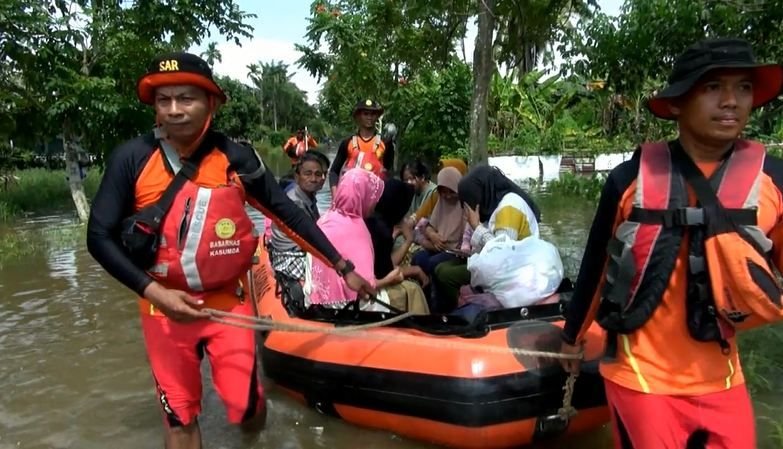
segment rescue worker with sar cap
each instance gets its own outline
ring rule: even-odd
[[[783,160],[767,155],[763,144],[740,138],[752,110],[768,103],[782,91],[783,69],[779,64],[757,64],[749,43],[736,38],[705,39],[688,47],[675,62],[668,86],[646,103],[655,117],[676,121],[680,135],[673,141],[642,144],[630,160],[612,169],[605,183],[585,249],[572,300],[565,311],[562,353],[579,354],[585,332],[594,319],[607,331],[606,354],[600,364],[613,424],[616,448],[677,449],[696,447],[715,449],[756,449],[753,409],[741,370],[735,333],[781,320],[781,289],[773,271],[783,266]],[[579,369],[579,361],[563,361],[564,369],[575,374]]]
[[[170,449],[202,447],[197,418],[201,411],[202,389],[200,363],[205,353],[209,357],[214,387],[224,403],[228,420],[249,432],[261,428],[266,417],[265,399],[257,370],[254,331],[212,322],[203,307],[253,315],[252,302],[245,280],[258,246],[258,235],[244,208],[246,201],[263,212],[302,247],[338,271],[351,289],[365,297],[373,288],[353,271],[351,262],[342,258],[312,220],[284,194],[253,148],[237,144],[211,128],[213,114],[226,99],[206,61],[189,53],[171,53],[157,57],[137,82],[137,94],[141,102],[154,107],[157,126],[156,131],[125,142],[112,152],[93,204],[88,225],[87,245],[90,253],[110,275],[140,296],[139,305],[146,349],[164,420],[166,447]]]
[[[359,167],[372,172],[383,179],[386,172],[393,169],[394,159],[394,145],[393,140],[397,130],[390,134],[389,139],[385,140],[375,132],[378,119],[384,114],[384,109],[377,101],[370,99],[363,99],[358,101],[353,110],[352,115],[359,128],[356,134],[343,140],[340,144],[330,169],[329,178],[332,196],[334,194],[341,174],[348,169]]]

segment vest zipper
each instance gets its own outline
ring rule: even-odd
[[[193,198],[188,197],[186,201],[183,215],[179,225],[178,232],[177,246],[179,251],[182,251],[184,247],[184,241],[188,228],[188,221],[192,199]]]

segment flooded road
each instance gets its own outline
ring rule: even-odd
[[[82,231],[68,214],[23,221],[1,232],[15,232],[19,229],[40,229],[47,243],[43,249],[21,259],[6,263],[0,271],[0,355],[0,449],[24,448],[133,449],[162,447],[162,424],[144,351],[138,314],[133,294],[108,277],[86,251]],[[333,448],[421,449],[432,447],[387,433],[358,428],[319,414],[292,401],[266,382],[269,409],[267,429],[259,435],[246,437],[226,425],[222,406],[210,386],[205,389],[204,413],[201,422],[206,447],[217,449],[300,449]],[[582,200],[558,200],[543,195],[540,206],[545,213],[542,234],[560,246],[569,277],[574,277],[593,211],[592,204]],[[566,447],[602,449],[611,447],[608,431],[597,431]],[[329,203],[328,195],[319,198],[322,208]],[[772,445],[766,443],[759,446],[772,449]],[[255,214],[259,226],[262,218]],[[208,376],[206,363],[203,375]]]

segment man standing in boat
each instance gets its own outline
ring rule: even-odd
[[[390,133],[390,138],[385,140],[376,131],[376,125],[379,119],[383,115],[384,109],[377,101],[370,99],[360,100],[355,106],[352,115],[358,126],[358,130],[356,134],[343,140],[340,144],[330,169],[329,178],[331,193],[334,195],[340,177],[343,172],[352,168],[362,168],[372,172],[383,179],[387,171],[393,170],[394,156],[394,146],[393,139],[396,134],[396,127]]]
[[[297,130],[296,135],[288,139],[283,145],[283,150],[290,160],[292,169],[295,167],[299,160],[306,151],[311,150],[316,150],[318,145],[314,138],[310,134],[308,134],[306,128]]]
[[[783,268],[783,161],[767,155],[762,144],[740,138],[752,110],[766,104],[779,94],[783,80],[783,70],[778,64],[758,65],[747,42],[736,39],[709,39],[691,45],[676,61],[667,87],[647,102],[655,117],[676,121],[680,133],[676,140],[642,145],[633,158],[612,170],[604,186],[585,251],[574,294],[566,312],[562,352],[579,353],[584,334],[594,318],[607,332],[607,350],[599,369],[604,379],[618,448],[653,449],[711,448],[756,449],[753,409],[741,370],[735,332],[781,320],[781,290],[772,269]],[[562,362],[567,371],[578,372],[579,362]]]
[[[258,247],[258,235],[244,208],[247,200],[275,222],[300,245],[340,273],[349,287],[364,296],[373,288],[353,271],[353,263],[342,258],[311,219],[284,194],[256,152],[249,146],[240,145],[211,129],[212,116],[227,97],[213,79],[211,70],[204,60],[189,53],[173,53],[157,57],[137,83],[138,99],[155,109],[157,127],[154,132],[126,142],[113,151],[94,201],[88,225],[87,245],[90,253],[113,277],[138,294],[143,334],[165,426],[165,446],[169,449],[202,447],[197,418],[201,411],[202,388],[200,362],[205,354],[209,357],[215,389],[225,404],[228,420],[246,430],[258,430],[266,418],[265,398],[256,371],[254,331],[213,323],[204,307],[248,315],[254,314],[245,279]]]

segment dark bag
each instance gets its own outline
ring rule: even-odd
[[[157,202],[146,207],[122,221],[120,239],[129,257],[135,265],[144,270],[151,268],[155,261],[160,243],[160,227],[164,218],[172,204],[174,199],[187,180],[193,179],[198,169],[198,165],[206,152],[199,149],[191,160],[181,160],[181,167],[179,171]],[[158,139],[157,144],[166,159],[170,161],[169,156],[163,147],[164,143]]]

